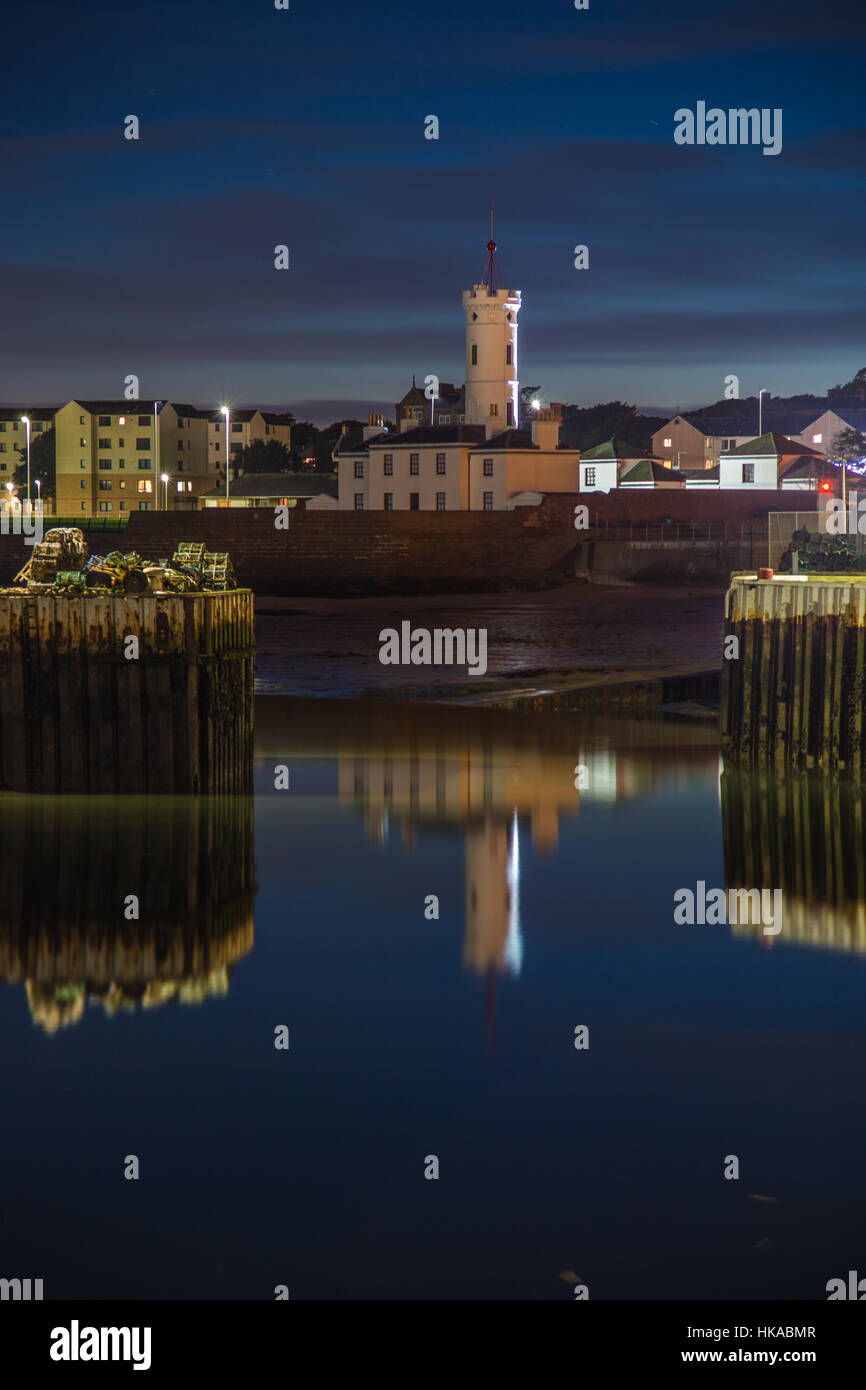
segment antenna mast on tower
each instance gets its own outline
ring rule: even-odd
[[[487,285],[488,296],[495,296],[495,252],[497,248],[493,234],[494,212],[494,203],[491,199],[490,206],[490,239],[486,248],[489,254],[487,271],[482,283]]]

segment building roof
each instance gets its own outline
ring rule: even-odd
[[[231,483],[231,497],[242,498],[314,497],[324,494],[336,497],[338,493],[336,477],[331,474],[271,473],[247,473]],[[225,487],[219,487],[201,495],[205,497],[225,497]]]
[[[588,450],[581,452],[581,461],[595,461],[615,459],[631,459],[640,460],[645,457],[645,451],[619,439],[613,438]]]
[[[744,456],[749,457],[775,457],[795,455],[806,455],[814,457],[823,458],[819,450],[805,446],[786,436],[770,431],[757,438],[752,439],[728,452],[724,457]]]
[[[0,407],[0,418],[3,422],[20,421],[23,415],[27,415],[31,420],[44,421],[53,419],[58,407],[35,407],[23,406],[19,407]]]
[[[414,447],[436,444],[482,444],[485,439],[485,425],[451,424],[453,425],[423,425],[400,432],[389,432],[371,438],[367,443],[378,448],[385,447]]]
[[[669,468],[651,459],[642,458],[624,469],[619,479],[619,484],[642,482],[675,482],[685,484],[686,476],[677,470]]]
[[[154,400],[87,400],[80,398],[74,398],[66,404],[75,404],[92,414],[114,414],[131,416],[141,414],[153,415]],[[167,401],[160,401],[161,405],[167,404]]]

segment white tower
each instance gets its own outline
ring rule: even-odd
[[[496,243],[493,239],[493,206],[491,202],[491,236],[487,246],[489,257],[486,279],[461,295],[466,317],[466,364],[465,423],[485,424],[488,436],[519,423],[519,399],[517,353],[517,318],[521,305],[521,292],[496,287],[495,260]]]

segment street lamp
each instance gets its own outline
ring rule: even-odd
[[[759,426],[758,437],[762,437],[762,398],[763,394],[770,394],[769,388],[762,388],[759,392]]]
[[[26,455],[27,477],[27,499],[29,505],[31,496],[30,487],[30,450],[31,428],[30,418],[25,415],[20,418],[26,427]]]
[[[37,489],[37,511],[41,512],[41,479],[34,479],[34,482]]]
[[[169,475],[165,473],[161,475],[161,480],[164,485],[164,505],[163,509],[167,511],[167,487],[169,480]]]
[[[225,505],[228,505],[228,436],[229,420],[231,420],[231,410],[226,406],[220,406],[221,413],[225,415]]]

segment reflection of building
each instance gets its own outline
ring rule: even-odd
[[[734,933],[756,937],[764,945],[793,942],[847,952],[866,953],[866,786],[851,781],[807,773],[780,778],[727,768],[720,781],[726,884],[728,888],[782,889],[782,929],[778,936],[763,935],[762,926],[732,926]]]
[[[51,1033],[80,1019],[87,1001],[100,1003],[110,1014],[121,1008],[154,1007],[172,998],[190,1003],[227,991],[234,963],[253,948],[253,817],[252,798],[29,798],[0,797],[0,981],[25,984],[32,1018]]]

